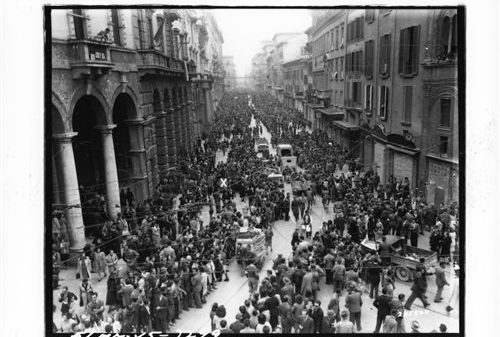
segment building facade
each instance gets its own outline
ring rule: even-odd
[[[280,64],[285,71],[284,88],[287,106],[292,107],[293,93],[297,91],[297,74],[302,70],[303,81],[300,89],[304,89],[303,113],[314,129],[322,130],[355,154],[364,170],[372,169],[379,174],[381,183],[385,184],[394,179],[399,182],[407,179],[412,189],[416,188],[427,197],[428,202],[436,204],[458,201],[458,131],[457,12],[451,9],[357,9],[312,11],[312,26],[305,31],[308,41],[304,50],[303,67],[295,59]],[[272,79],[266,88],[279,98],[280,85],[275,85],[279,72],[276,65],[275,47],[270,54],[264,53],[268,66],[263,77]]]
[[[223,63],[225,84],[225,88],[228,90],[234,90],[236,87],[237,78],[236,77],[236,70],[233,56],[224,56]]]
[[[181,10],[123,9],[52,9],[52,103],[51,108],[52,134],[52,187],[53,193],[52,204],[64,210],[69,225],[70,243],[72,252],[81,251],[85,245],[85,226],[93,226],[92,218],[86,218],[82,212],[90,202],[89,197],[93,192],[104,195],[107,215],[114,219],[121,209],[120,191],[128,188],[132,191],[137,202],[141,202],[153,194],[158,184],[170,171],[176,169],[177,157],[188,153],[205,128],[210,126],[214,107],[213,97],[220,98],[214,79],[218,76],[215,66],[204,72],[199,63],[203,49],[200,31],[213,29],[214,24],[204,24],[205,13]],[[209,59],[210,63],[222,56],[221,51],[222,37],[219,32],[211,32],[219,56]]]

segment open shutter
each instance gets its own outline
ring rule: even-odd
[[[404,56],[406,40],[407,30],[405,29],[401,30],[400,31],[400,39],[399,52],[399,56],[398,73],[402,74],[403,72],[404,74],[404,64],[405,60]]]
[[[134,46],[136,49],[140,49],[141,48],[140,43],[140,36],[139,38],[140,33],[139,28],[138,15],[137,11],[141,10],[139,9],[132,11],[132,26],[133,34]]]
[[[420,25],[414,27],[414,32],[412,44],[412,53],[411,57],[412,63],[412,74],[416,74],[418,73],[419,55],[419,44],[420,38],[419,33],[420,29]]]

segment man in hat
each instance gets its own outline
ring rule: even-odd
[[[167,286],[161,286],[160,290],[161,292],[157,302],[156,311],[157,328],[163,333],[169,332],[169,322],[170,320],[168,312],[168,300],[166,296]]]
[[[284,286],[281,288],[280,295],[283,299],[286,296],[288,296],[288,298],[293,299],[295,294],[294,286],[293,285],[288,277],[285,277],[283,278]]]
[[[391,297],[387,295],[387,288],[383,288],[382,291],[382,295],[377,296],[377,297],[373,303],[373,306],[377,308],[378,309],[377,314],[377,319],[376,326],[374,332],[374,333],[378,333],[380,332],[380,328],[385,319],[386,316],[390,314],[391,310],[390,303],[393,299]]]
[[[200,308],[202,307],[201,303],[201,299],[203,287],[202,282],[202,276],[197,266],[193,268],[193,275],[191,278],[191,282],[193,291],[193,295],[196,308]]]
[[[321,331],[324,315],[323,311],[321,308],[321,302],[322,301],[316,300],[313,307],[311,317],[313,318],[314,324],[314,333],[321,333]]]

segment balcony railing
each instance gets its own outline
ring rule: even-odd
[[[146,74],[159,74],[168,72],[183,73],[185,70],[183,61],[172,58],[166,55],[159,51],[152,49],[142,50],[137,50],[138,56],[138,69],[142,72]],[[188,63],[188,73],[190,67]]]
[[[111,43],[107,42],[84,39],[69,39],[68,43],[71,49],[71,66],[73,73],[73,77],[77,78],[83,75],[99,75],[107,71],[115,65],[111,61],[111,53],[110,51]]]

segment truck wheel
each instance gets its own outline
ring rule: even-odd
[[[396,275],[397,278],[401,281],[406,282],[410,281],[411,277],[411,273],[409,269],[405,267],[401,266],[398,266],[395,271]]]

